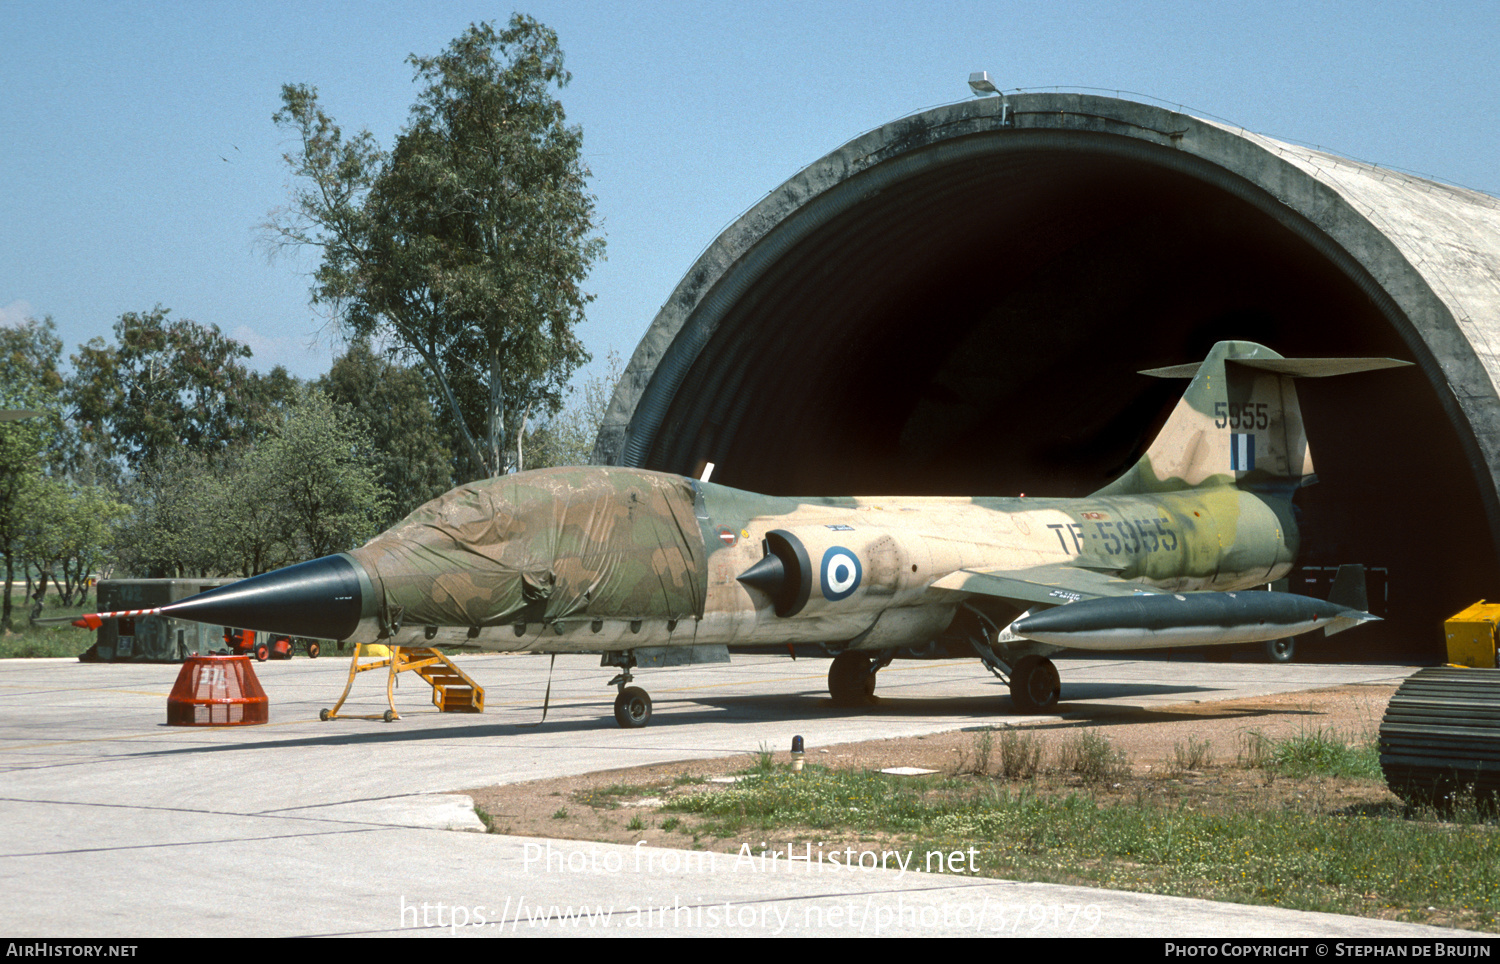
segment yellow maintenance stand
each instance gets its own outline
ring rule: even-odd
[[[1500,624],[1500,604],[1489,604],[1482,600],[1444,621],[1448,661],[1450,665],[1480,668],[1497,668],[1497,628]]]
[[[414,672],[433,688],[432,702],[442,712],[482,713],[484,709],[484,689],[456,666],[448,657],[431,647],[409,648],[376,644],[366,645],[355,644],[352,657],[348,681],[343,693],[334,707],[320,711],[320,719],[324,721],[341,718],[366,719],[379,719],[390,722],[400,718],[394,707],[394,690],[398,673]],[[347,699],[359,673],[387,669],[386,690],[388,708],[383,714],[350,716],[339,712]],[[361,662],[361,655],[377,657],[373,661]]]

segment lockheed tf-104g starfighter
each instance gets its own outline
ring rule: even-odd
[[[1292,594],[1256,590],[1289,572],[1299,545],[1290,499],[1314,474],[1293,380],[1408,364],[1390,359],[1287,359],[1253,342],[1220,342],[1203,362],[1143,373],[1192,381],[1145,456],[1121,477],[1087,498],[795,498],[758,495],[672,474],[617,467],[578,467],[525,472],[464,485],[429,503],[360,548],[254,577],[159,608],[161,614],[282,634],[366,643],[472,647],[496,651],[602,654],[602,665],[617,667],[615,717],[626,728],[648,723],[651,698],[632,683],[632,668],[727,660],[727,646],[820,643],[833,652],[829,691],[842,704],[869,699],[879,670],[901,651],[980,659],[1008,684],[1017,710],[1048,711],[1060,699],[1059,675],[1049,655],[1062,649],[1111,650],[1237,644],[1285,637],[1320,628],[1331,634],[1375,617],[1354,608]]]

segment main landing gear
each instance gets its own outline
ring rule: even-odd
[[[1019,711],[1031,713],[1048,713],[1055,708],[1060,698],[1060,677],[1055,665],[1050,659],[1034,655],[1023,656],[1011,669],[1009,683],[1013,703]]]
[[[877,672],[891,662],[893,656],[883,653],[877,660],[859,652],[845,652],[836,655],[831,664],[828,677],[829,692],[834,704],[842,706],[855,706],[868,705],[873,702]]]
[[[1009,685],[1013,706],[1017,711],[1025,713],[1048,713],[1055,709],[1060,699],[1060,678],[1055,664],[1048,658],[1033,654],[1022,656],[1012,664],[1000,659],[990,642],[999,634],[995,624],[976,610],[970,610],[976,619],[966,637],[971,648],[993,675]]]

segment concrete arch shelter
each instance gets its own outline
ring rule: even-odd
[[[1136,371],[1198,360],[1217,339],[1253,339],[1289,357],[1379,355],[1413,360],[1418,367],[1303,384],[1303,402],[1320,482],[1300,494],[1306,566],[1358,562],[1388,570],[1388,622],[1363,645],[1435,657],[1442,652],[1442,618],[1483,596],[1500,597],[1500,389],[1500,200],[1141,103],[1083,94],[1029,93],[957,103],[902,118],[855,138],[786,181],[724,231],[691,267],[651,325],[626,368],[597,441],[596,459],[691,474],[714,461],[714,481],[770,494],[1081,495],[1099,488],[1141,454],[1182,388]]]

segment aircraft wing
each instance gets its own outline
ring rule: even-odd
[[[1090,598],[1144,594],[1155,594],[1157,590],[1120,578],[1114,572],[1068,565],[1044,565],[1020,569],[965,569],[954,572],[934,583],[932,588],[989,596],[1025,603],[1062,604]]]

